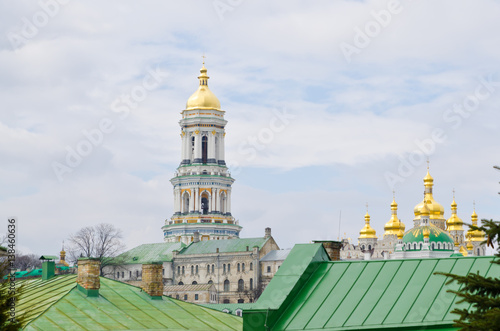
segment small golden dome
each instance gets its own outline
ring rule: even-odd
[[[399,240],[403,239],[404,235],[404,231],[403,230],[399,230],[399,233],[398,231],[397,236],[398,240]]]
[[[384,236],[389,235],[398,235],[398,233],[401,229],[404,233],[405,227],[405,225],[398,219],[397,214],[397,209],[398,205],[395,201],[395,199],[394,198],[391,204],[391,219],[385,224],[384,229]]]
[[[186,104],[186,110],[200,109],[207,110],[211,109],[216,110],[221,110],[221,106],[219,101],[217,97],[212,93],[208,87],[208,81],[209,77],[207,74],[207,70],[203,64],[202,68],[200,70],[200,76],[198,76],[199,82],[199,86],[196,92],[191,95]]]
[[[469,236],[469,239],[467,243],[467,249],[468,251],[472,251],[473,249],[474,248],[472,242],[471,244],[471,239]]]
[[[458,217],[457,212],[457,205],[455,201],[455,199],[453,199],[451,206],[452,214],[450,218],[446,221],[447,227],[447,231],[463,231],[463,221]]]
[[[475,230],[469,229],[467,232],[467,238],[468,236],[471,241],[477,242],[481,242],[485,240],[486,235],[483,231],[479,230]],[[477,227],[478,225],[478,216],[474,208],[474,210],[471,216],[472,225]]]
[[[429,217],[430,216],[430,212],[431,212],[425,200],[424,203],[421,209],[420,210],[420,214],[421,216],[425,216]]]
[[[459,251],[463,256],[467,256],[468,254],[467,250],[462,246],[461,246],[459,250]]]
[[[424,185],[427,186],[433,186],[433,178],[430,174],[428,168],[427,173],[423,180],[424,180]]]
[[[428,226],[426,227],[424,227],[422,231],[424,238],[429,238],[430,232],[430,230]]]
[[[423,180],[424,180],[425,192],[424,197],[424,201],[423,201],[415,206],[414,211],[415,219],[419,219],[421,214],[421,210],[423,207],[425,201],[430,211],[430,219],[444,219],[444,207],[440,204],[434,200],[432,192],[433,184],[433,179],[430,174],[428,169],[427,173]]]
[[[376,232],[370,225],[370,216],[367,211],[365,218],[365,225],[361,230],[359,239],[377,238],[376,233]]]

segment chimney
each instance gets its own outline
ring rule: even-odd
[[[270,227],[266,227],[265,230],[265,238],[267,238],[271,237],[271,229]]]
[[[42,260],[42,280],[47,280],[55,276],[55,262],[56,257],[54,256],[49,256],[45,255],[40,257],[40,260]]]
[[[193,235],[193,242],[196,243],[200,241],[200,235],[199,231],[195,231]]]
[[[163,262],[153,262],[142,265],[142,279],[141,288],[154,300],[162,300],[163,290],[163,281],[162,276]]]
[[[99,297],[100,279],[100,260],[97,258],[88,257],[90,258],[78,258],[78,267],[77,288],[88,297]]]
[[[342,247],[342,242],[329,240],[315,240],[312,242],[317,243],[321,243],[323,246],[329,257],[331,261],[336,261],[340,260],[340,251]]]

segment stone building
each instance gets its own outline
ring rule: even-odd
[[[200,304],[213,304],[217,303],[217,292],[214,284],[189,284],[187,285],[172,285],[164,287],[164,295],[177,299],[189,302]]]
[[[214,284],[218,294],[217,303],[238,303],[253,302],[259,296],[262,289],[261,259],[272,251],[280,250],[271,235],[269,227],[265,237],[255,238],[240,238],[221,240],[200,241],[196,232],[194,241],[179,252],[174,252],[172,265],[173,271],[173,284],[181,285],[188,284]]]
[[[288,255],[291,249],[286,249],[284,250],[274,250],[265,255],[260,261],[261,275],[261,286],[262,290],[264,290],[280,267],[281,265]]]

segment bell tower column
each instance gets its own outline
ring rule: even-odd
[[[223,165],[225,165],[225,145],[224,141],[225,137],[225,133],[221,133],[219,137],[219,149],[218,164]]]
[[[195,140],[194,153],[194,159],[193,163],[202,163],[201,152],[201,138],[202,138],[199,130],[197,129],[194,133]]]
[[[216,163],[215,148],[215,134],[216,134],[215,130],[208,134],[208,157],[207,162],[208,164],[212,164]]]

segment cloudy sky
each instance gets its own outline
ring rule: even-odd
[[[265,227],[270,226],[280,247],[286,248],[316,239],[336,239],[344,235],[356,241],[364,220],[366,202],[378,235],[382,237],[384,224],[388,221],[394,189],[400,217],[409,229],[415,204],[421,202],[428,155],[436,200],[444,205],[448,218],[454,188],[460,217],[468,223],[475,199],[478,217],[500,220],[500,172],[492,168],[500,163],[500,65],[500,3],[496,1],[271,1],[216,0],[212,1],[93,1],[43,0],[0,3],[0,100],[0,233],[5,233],[8,216],[18,217],[18,249],[39,254],[58,254],[62,242],[81,227],[106,222],[121,228],[128,248],[144,243],[163,241],[161,227],[172,214],[173,195],[170,180],[180,161],[180,114],[189,96],[195,91],[203,53],[206,57],[210,87],[220,100],[227,117],[226,157],[234,178],[232,212],[244,228],[241,237],[263,236]]]

